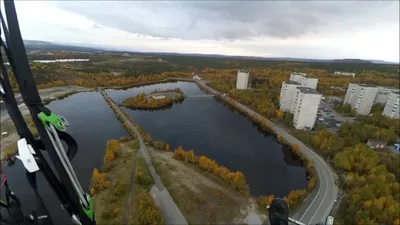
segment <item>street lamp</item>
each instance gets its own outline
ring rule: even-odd
[[[331,153],[331,150],[332,149],[328,148],[329,154],[327,158],[327,162],[329,163],[329,161]]]

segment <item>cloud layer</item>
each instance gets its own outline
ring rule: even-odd
[[[385,26],[399,21],[398,12],[398,2],[383,1],[377,2],[369,1],[355,2],[335,1],[331,2],[327,1],[290,1],[201,1],[169,2],[165,1],[157,2],[153,1],[143,2],[136,1],[108,2],[81,1],[79,2],[63,1],[57,2],[57,6],[65,10],[82,15],[102,25],[134,33],[166,38],[178,38],[190,40],[203,39],[219,40],[224,39],[232,40],[266,36],[282,38],[295,38],[310,34],[320,34],[326,32],[330,33],[356,29],[367,29],[371,26]]]
[[[399,62],[399,1],[393,1],[306,1],[174,1],[15,1],[24,38],[51,41],[98,45],[128,50],[143,51],[219,54],[276,57],[329,58],[347,58],[380,59]]]

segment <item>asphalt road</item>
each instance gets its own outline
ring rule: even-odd
[[[284,128],[271,121],[244,105],[232,99],[238,108],[248,113],[262,118],[270,123],[270,126],[276,133],[281,135],[285,140],[291,144],[296,144],[300,146],[301,152],[307,156],[307,158],[313,162],[318,175],[318,185],[310,196],[314,198],[308,198],[292,217],[295,219],[307,224],[313,225],[324,221],[330,213],[338,195],[338,188],[334,182],[336,175],[330,166],[326,163],[322,157],[317,154],[300,141],[284,130]],[[195,82],[213,94],[218,95],[220,93],[206,85],[206,81],[201,81]],[[231,99],[228,97],[224,96],[225,99]]]
[[[186,225],[188,224],[186,220],[177,206],[170,195],[168,191],[164,186],[160,178],[156,172],[152,164],[148,151],[141,135],[135,126],[126,117],[122,112],[118,106],[105,94],[106,98],[110,99],[114,105],[117,110],[118,108],[118,113],[121,118],[128,123],[129,127],[135,132],[140,144],[140,150],[144,157],[147,165],[155,184],[152,188],[150,192],[156,204],[159,208],[163,216],[164,220],[166,224],[176,225],[177,224],[182,225]]]

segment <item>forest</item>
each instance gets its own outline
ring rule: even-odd
[[[349,82],[362,82],[386,86],[398,87],[400,69],[395,65],[376,64],[360,61],[362,62],[306,62],[280,61],[268,59],[255,59],[227,57],[196,56],[163,54],[130,53],[128,57],[116,52],[94,53],[78,53],[41,50],[43,54],[29,54],[29,60],[44,59],[86,58],[91,60],[87,62],[59,63],[44,64],[31,62],[31,69],[39,88],[68,85],[78,85],[88,87],[99,87],[122,86],[162,80],[168,77],[191,77],[192,72],[197,73],[206,79],[216,81],[224,85],[233,84],[237,69],[248,68],[251,75],[252,88],[263,88],[280,86],[282,81],[286,80],[289,74],[295,71],[305,72],[320,79],[318,85],[325,93],[340,96],[344,94],[338,90],[325,89],[322,87],[335,86],[346,88]],[[357,74],[355,78],[332,75],[335,70],[353,72]],[[17,90],[15,78],[11,76],[12,87]]]

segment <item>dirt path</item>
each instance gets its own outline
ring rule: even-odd
[[[127,126],[135,133],[137,138],[139,142],[140,149],[146,162],[146,164],[154,181],[155,185],[151,190],[152,196],[156,204],[159,208],[162,214],[164,219],[167,224],[178,224],[185,225],[188,223],[184,217],[169,193],[165,188],[159,176],[156,172],[151,160],[146,146],[140,133],[136,127],[131,122],[116,104],[113,100],[108,97],[108,95],[101,90],[101,92],[105,100],[109,100],[115,109],[115,113],[121,117],[123,121],[127,122]]]
[[[130,176],[129,187],[128,191],[129,189],[128,197],[125,204],[123,213],[122,222],[123,225],[129,225],[128,220],[130,213],[131,204],[134,193],[135,174],[136,172],[136,159],[133,163]],[[124,151],[129,151],[129,147],[125,145],[121,145],[122,149],[126,150]],[[140,151],[137,152],[137,157],[140,157]]]

